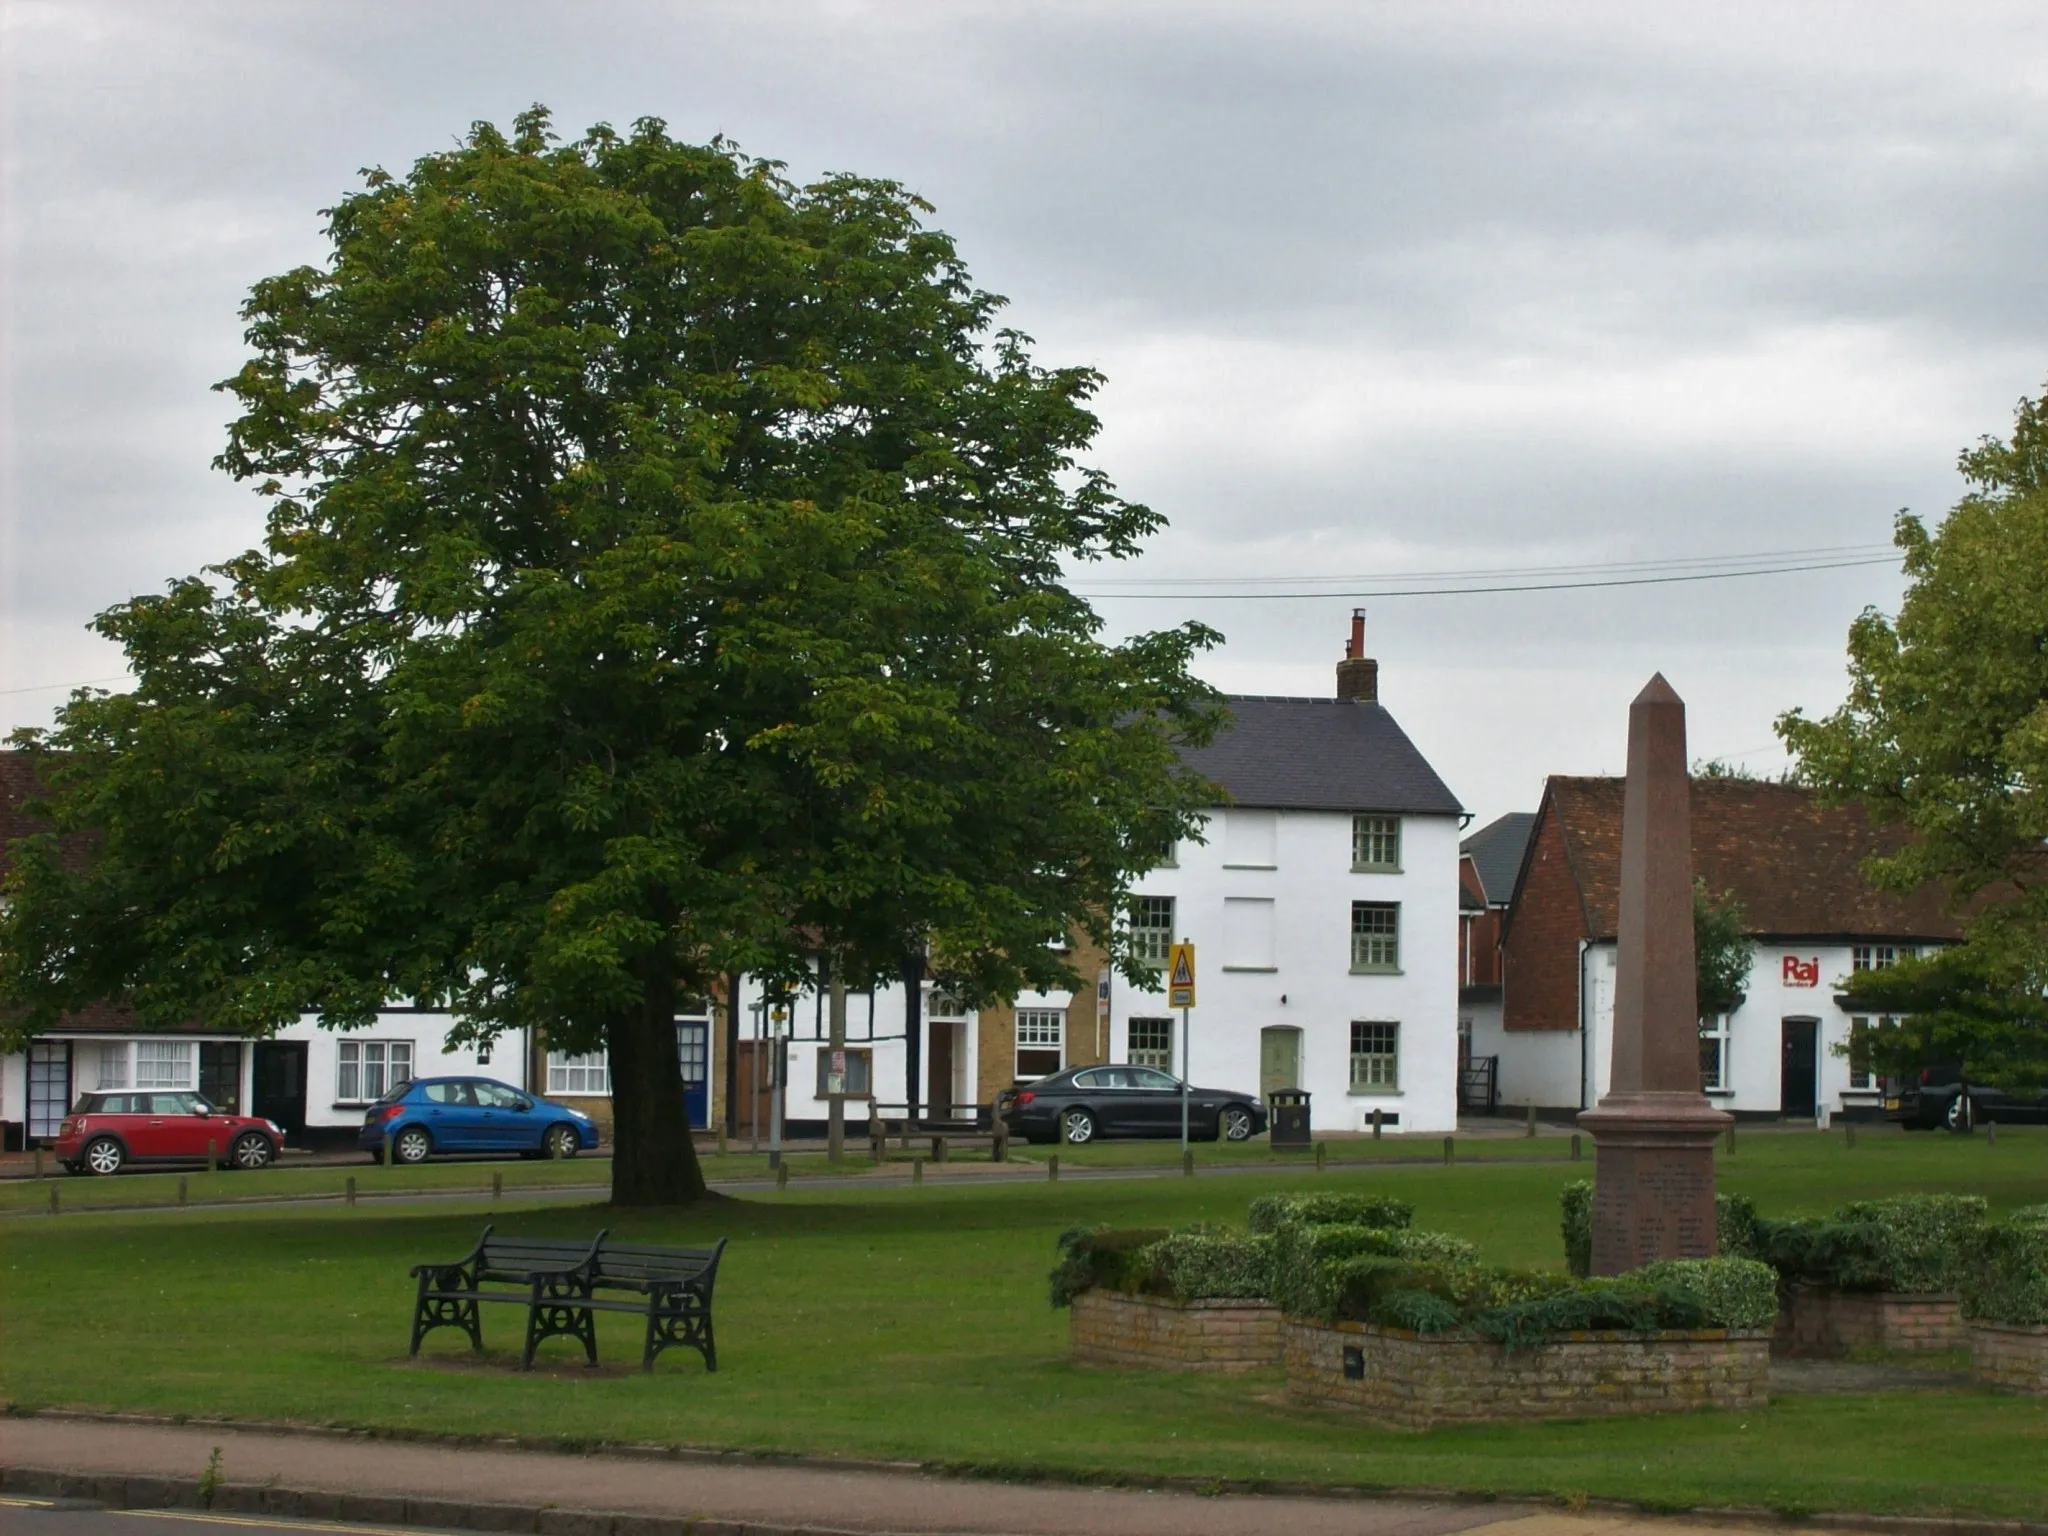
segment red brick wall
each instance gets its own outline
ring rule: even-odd
[[[1461,937],[1469,947],[1469,955],[1461,955],[1461,984],[1476,986],[1499,985],[1501,970],[1499,949],[1502,909],[1490,907],[1482,912],[1467,914],[1468,921],[1461,926]]]
[[[1571,1030],[1579,1025],[1579,944],[1587,935],[1576,881],[1570,868],[1560,823],[1547,800],[1539,813],[1525,877],[1502,950],[1503,1026],[1509,1030]]]

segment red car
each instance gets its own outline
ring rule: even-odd
[[[192,1091],[98,1091],[82,1095],[61,1125],[55,1143],[56,1158],[71,1171],[110,1176],[129,1163],[204,1162],[210,1152],[230,1168],[260,1169],[276,1161],[284,1138],[284,1130],[268,1120],[224,1113]]]

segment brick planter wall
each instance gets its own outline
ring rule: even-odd
[[[2048,1394],[2048,1325],[2011,1325],[1972,1321],[1967,1324],[1973,1377],[1982,1385],[2037,1394]]]
[[[1773,1342],[1774,1353],[1800,1357],[1841,1357],[1861,1348],[1880,1348],[1913,1352],[1937,1353],[1964,1346],[1969,1341],[1954,1294],[1859,1293],[1796,1285],[1779,1319]]]
[[[1285,1319],[1281,1326],[1287,1389],[1299,1402],[1358,1410],[1385,1423],[1417,1428],[1446,1423],[1687,1411],[1702,1408],[1750,1409],[1768,1402],[1769,1338],[1766,1333],[1717,1330],[1651,1335],[1581,1333],[1513,1352],[1469,1333],[1422,1335],[1352,1323],[1325,1325]],[[1346,1351],[1355,1351],[1352,1375],[1346,1373]]]
[[[1236,1372],[1277,1364],[1280,1358],[1279,1311],[1264,1299],[1200,1300],[1184,1304],[1167,1299],[1095,1289],[1075,1297],[1070,1309],[1070,1345],[1072,1357],[1085,1363],[1167,1369]]]

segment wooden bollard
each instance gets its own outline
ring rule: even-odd
[[[1371,1132],[1374,1140],[1380,1140],[1382,1136],[1382,1109],[1376,1106],[1372,1109],[1371,1120]]]
[[[353,1207],[357,1204],[357,1182],[355,1176],[351,1175],[345,1178],[344,1201],[346,1206]]]
[[[1532,1101],[1527,1108],[1526,1126],[1525,1137],[1534,1139],[1537,1134],[1537,1114],[1536,1107]]]
[[[789,1182],[789,1171],[788,1166],[785,1162],[777,1161],[775,1169],[775,1184],[778,1192],[786,1190]]]
[[[60,1185],[52,1181],[49,1192],[49,1215],[54,1216],[60,1214]]]
[[[186,1177],[181,1175],[178,1180],[177,1193],[177,1202],[181,1207],[188,1204],[188,1181]]]
[[[1182,1170],[1183,1176],[1192,1177],[1195,1171],[1194,1152],[1190,1149],[1183,1152],[1182,1157]]]
[[[1047,1169],[1048,1168],[1048,1182],[1057,1182],[1059,1178],[1059,1157],[1057,1153],[1049,1154]]]
[[[492,1200],[496,1202],[502,1199],[503,1191],[503,1181],[501,1172],[494,1172],[492,1176]]]
[[[1844,1125],[1845,1135],[1845,1144],[1847,1149],[1852,1150],[1856,1147],[1856,1127],[1854,1122],[1845,1121]]]
[[[387,1130],[383,1138],[383,1164],[387,1167],[395,1167],[395,1151],[393,1134]]]
[[[44,1176],[44,1156],[42,1147],[38,1146],[34,1151],[33,1176],[36,1180],[41,1180]]]
[[[1986,1143],[1988,1147],[1995,1147],[1997,1142],[1995,1121],[1986,1121],[1987,1139]]]
[[[1446,1165],[1451,1165],[1455,1159],[1454,1137],[1448,1135],[1444,1138],[1443,1151],[1443,1160]]]
[[[998,1163],[1007,1163],[1009,1150],[1009,1137],[1007,1123],[998,1117],[995,1122],[992,1150],[992,1161]]]
[[[924,1181],[924,1171],[925,1159],[921,1156],[913,1156],[911,1163],[911,1184],[920,1186]]]
[[[1571,1160],[1576,1162],[1582,1160],[1582,1139],[1580,1134],[1574,1133],[1571,1138]]]
[[[716,1149],[718,1157],[725,1158],[728,1154],[728,1131],[725,1123],[722,1119],[718,1124],[716,1138]]]
[[[1732,1156],[1736,1149],[1736,1128],[1735,1123],[1732,1119],[1726,1134],[1726,1153]]]
[[[218,1144],[216,1139],[209,1138],[207,1142],[207,1169],[210,1174],[218,1171]]]
[[[1314,1144],[1316,1169],[1320,1172],[1325,1170],[1327,1159],[1327,1143],[1319,1140]]]

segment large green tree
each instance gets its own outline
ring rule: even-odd
[[[1865,873],[1882,887],[1904,891],[1937,881],[1967,915],[1967,952],[1851,977],[1850,994],[1871,1011],[1913,1011],[1919,1021],[1873,1042],[1880,1064],[1902,1069],[1931,1054],[1961,1061],[1972,1076],[1985,1081],[2048,1073],[2045,987],[2048,983],[2048,588],[2048,401],[2022,400],[2010,439],[1986,438],[1959,458],[1968,491],[1935,531],[1908,513],[1898,517],[1895,536],[1910,583],[1896,620],[1870,609],[1854,620],[1849,637],[1849,695],[1840,709],[1817,721],[1792,710],[1778,724],[1802,778],[1832,800],[1860,802],[1877,822],[1904,825],[1912,834],[1895,853],[1871,861]]]
[[[99,617],[134,669],[133,693],[74,695],[53,731],[18,738],[40,761],[51,833],[16,844],[0,927],[0,994],[16,1037],[92,1000],[123,995],[160,1026],[197,1016],[257,1036],[308,1010],[352,1028],[394,996],[453,1008],[474,1037],[537,1026],[557,1048],[610,1050],[616,1113],[615,1201],[683,1203],[704,1189],[686,1127],[672,1022],[679,998],[737,970],[794,979],[815,949],[870,974],[931,950],[980,993],[1072,981],[1051,942],[1080,927],[1120,948],[1108,919],[1162,840],[1192,830],[1206,788],[1180,768],[1176,746],[1214,729],[1214,698],[1187,670],[1211,635],[1195,626],[1112,645],[1061,576],[1069,561],[1128,556],[1161,521],[1077,460],[1096,433],[1090,370],[1039,368],[915,199],[893,184],[843,175],[802,186],[724,143],[683,145],[652,120],[560,144],[537,108],[507,137],[486,124],[401,177],[378,172],[329,212],[330,257],[258,284],[245,310],[253,356],[224,386],[241,405],[219,465],[268,500],[263,546]]]

